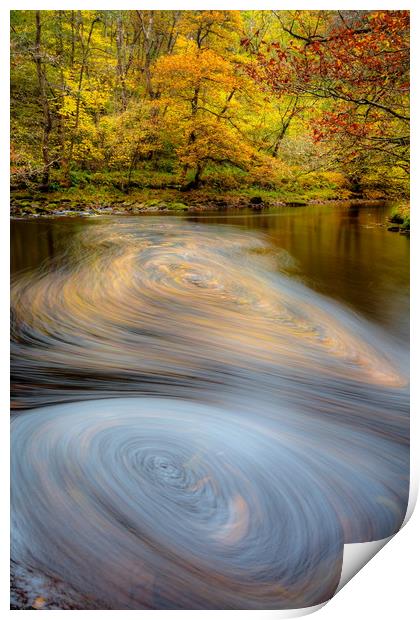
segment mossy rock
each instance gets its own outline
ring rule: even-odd
[[[183,203],[179,202],[174,202],[176,203],[171,203],[168,205],[166,206],[171,210],[176,210],[183,211],[188,210],[188,206]]]
[[[304,207],[308,205],[308,203],[304,201],[293,200],[291,201],[287,201],[285,202],[286,206],[293,207]]]
[[[15,194],[14,197],[16,200],[21,201],[30,201],[34,199],[34,195],[30,194]]]
[[[400,213],[393,213],[389,219],[390,222],[392,223],[403,224],[404,220],[404,216]]]

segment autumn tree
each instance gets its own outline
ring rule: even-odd
[[[171,126],[181,169],[181,179],[184,184],[189,170],[193,170],[193,177],[187,187],[196,187],[200,182],[207,163],[226,163],[245,168],[251,155],[251,149],[237,123],[239,99],[247,78],[240,72],[239,39],[241,20],[239,12],[229,11],[194,11],[183,16],[182,29],[173,54],[162,56],[155,65],[155,83],[160,92],[161,106],[166,122]]]
[[[116,187],[128,191],[139,169],[173,170],[172,183],[180,183],[184,189],[195,188],[212,175],[242,178],[258,185],[277,187],[285,180],[316,170],[344,170],[355,182],[371,170],[388,171],[393,177],[408,172],[409,147],[408,116],[408,52],[409,24],[407,11],[253,11],[78,10],[30,11],[11,11],[11,159],[13,184],[35,184],[43,190],[56,183],[69,187],[85,174],[99,172],[119,176]]]
[[[47,189],[49,183],[50,169],[54,162],[55,156],[51,139],[54,120],[53,116],[55,93],[50,79],[48,47],[50,43],[41,11],[12,12],[11,27],[13,36],[11,42],[11,90],[12,106],[11,110],[12,156],[12,173],[18,182],[40,178],[42,189]],[[21,79],[17,79],[17,73]]]
[[[409,100],[409,11],[345,11],[287,11],[276,14],[284,34],[281,39],[259,48],[254,55],[255,63],[250,70],[255,79],[279,98],[286,93],[317,100],[319,104],[312,123],[314,141],[325,141],[336,145],[335,156],[343,161],[352,162],[365,159],[368,152],[374,166],[380,162],[398,167],[408,173],[409,157]],[[251,39],[244,39],[243,44],[249,49],[252,43]]]

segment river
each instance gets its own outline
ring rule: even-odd
[[[38,603],[46,608],[161,609],[284,609],[316,605],[332,596],[340,577],[343,544],[381,539],[399,530],[407,504],[409,475],[408,420],[409,239],[387,231],[383,225],[388,208],[358,203],[352,206],[327,205],[222,214],[19,220],[12,221],[12,540],[13,604],[18,608]]]

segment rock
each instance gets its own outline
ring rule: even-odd
[[[390,226],[386,229],[389,231],[394,232],[399,232],[400,230],[399,226]]]
[[[179,211],[183,211],[186,209],[188,209],[188,207],[185,203],[177,202],[173,202],[168,205],[164,205],[166,206],[168,211],[174,211],[172,210]]]
[[[33,195],[31,194],[20,194],[22,195],[17,195],[16,198],[19,201],[24,201],[33,200]]]
[[[229,206],[233,206],[228,203],[227,200],[223,199],[213,199],[212,201],[213,205],[211,206],[215,206],[218,209],[222,210],[228,208]],[[208,206],[210,207],[211,205],[209,204]]]
[[[255,196],[250,199],[250,204],[255,205],[263,205],[263,199],[259,196]]]

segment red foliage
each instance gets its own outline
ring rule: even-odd
[[[283,25],[284,31],[293,37],[286,43],[275,42],[261,47],[250,70],[251,75],[262,85],[279,96],[292,93],[306,97],[312,97],[334,102],[334,113],[327,102],[326,110],[313,129],[313,138],[315,142],[338,135],[361,140],[383,139],[391,130],[393,143],[408,132],[407,127],[400,128],[408,123],[409,59],[409,11],[356,12],[344,19],[340,13],[319,11],[315,21],[313,11],[293,11],[292,26]]]

